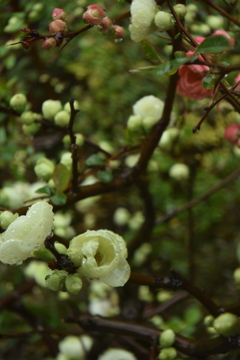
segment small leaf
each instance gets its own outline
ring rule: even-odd
[[[132,69],[128,71],[131,73],[133,73],[149,70],[153,70],[157,68],[156,66],[147,66],[145,67],[140,67],[136,69]]]
[[[196,51],[197,54],[202,53],[218,54],[230,48],[230,43],[228,39],[224,36],[220,35],[215,35],[213,36],[207,37],[201,44],[197,46]]]
[[[161,60],[158,55],[152,44],[148,41],[146,40],[142,40],[141,43],[141,47],[144,54],[151,62],[156,63],[161,63]]]
[[[181,58],[185,58],[186,57],[186,53],[183,51],[176,51],[174,54],[174,55],[176,59]]]
[[[180,35],[180,33],[177,33],[174,37],[175,41]]]
[[[60,194],[65,189],[69,182],[71,174],[69,170],[64,164],[60,163],[57,165],[56,165],[54,169],[52,178],[55,184],[57,194]]]
[[[86,161],[86,165],[89,166],[96,166],[103,165],[104,163],[104,162],[103,158],[99,155],[98,154],[94,154],[90,156]]]
[[[215,75],[207,75],[207,76],[203,78],[202,83],[203,87],[206,89],[213,89],[215,87],[216,77]]]
[[[113,177],[113,176],[112,172],[107,170],[104,170],[100,172],[100,178],[101,182],[106,183],[108,183],[112,181]]]
[[[162,75],[166,73],[170,70],[170,61],[166,62],[157,67],[157,71],[156,74],[158,75]]]
[[[66,203],[67,197],[65,194],[61,193],[62,194],[54,195],[50,198],[51,200],[54,204],[59,206],[60,205],[64,205]]]
[[[195,55],[191,56],[186,56],[182,58],[177,58],[173,60],[166,62],[157,67],[157,75],[164,75],[162,74],[173,75],[177,71],[180,66],[188,62],[191,62],[197,59],[198,57],[198,55]]]
[[[52,193],[50,188],[48,187],[50,186],[45,186],[43,187],[42,187],[36,190],[35,193],[46,194],[51,195],[51,193]]]

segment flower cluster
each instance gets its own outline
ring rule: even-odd
[[[163,101],[153,95],[149,95],[142,98],[135,103],[133,107],[133,115],[129,117],[127,127],[130,131],[135,132],[143,133],[144,132],[149,132],[152,128],[160,119],[162,115],[164,105]]]
[[[91,25],[97,25],[98,29],[105,34],[109,34],[116,40],[120,40],[123,38],[124,34],[124,30],[121,26],[115,25],[114,24],[112,20],[108,17],[106,12],[102,7],[95,4],[91,4],[93,5],[89,5],[83,15],[83,18],[85,22]]]
[[[203,79],[209,71],[209,66],[204,65],[191,64],[193,65],[183,65],[179,68],[178,73],[180,77],[178,82],[177,89],[181,95],[195,99],[202,99],[213,95],[213,89],[205,89],[202,84]],[[221,30],[217,30],[212,34],[213,36],[218,35],[222,35],[226,37],[229,41],[229,50],[234,46],[235,40],[228,35],[225,31]],[[196,44],[200,44],[206,38],[200,36],[195,38]],[[186,54],[188,56],[194,55],[194,51],[189,50]],[[203,60],[200,54],[198,59]]]

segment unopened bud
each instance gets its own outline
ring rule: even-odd
[[[66,246],[64,244],[57,242],[55,242],[54,245],[55,248],[59,254],[66,254],[67,250]]]
[[[81,266],[83,259],[83,254],[80,248],[72,246],[68,248],[66,253],[69,257],[72,262],[73,262],[74,266],[78,267]]]
[[[84,21],[92,25],[99,25],[104,17],[106,16],[106,11],[100,6],[96,5],[92,4],[94,5],[89,5],[86,12],[84,12],[83,17]]]
[[[163,11],[159,11],[156,15],[154,19],[154,21],[157,27],[161,32],[169,30],[174,26],[174,20],[172,14]]]
[[[55,8],[52,13],[52,18],[55,20],[59,19],[61,20],[65,20],[67,19],[67,15],[64,11],[64,10],[59,8]]]
[[[23,132],[27,135],[33,135],[40,129],[40,125],[35,123],[33,123],[29,125],[25,124],[22,127]]]
[[[23,112],[20,118],[21,122],[24,124],[30,125],[31,124],[34,122],[34,113],[31,111],[27,111]]]
[[[175,334],[172,329],[168,329],[164,331],[163,331],[160,336],[160,346],[163,348],[167,348],[172,346],[175,340]]]
[[[177,357],[177,352],[175,348],[171,347],[167,348],[166,348],[162,350],[161,351],[158,357],[158,359],[163,360],[172,360]]]
[[[178,4],[174,6],[174,9],[176,13],[180,20],[184,19],[185,15],[186,17],[187,11],[187,7],[185,5],[181,4]]]
[[[20,113],[24,110],[27,103],[27,100],[25,95],[23,94],[17,94],[13,96],[10,101],[10,105],[12,109]]]
[[[220,315],[214,320],[213,325],[214,329],[221,335],[228,337],[234,336],[240,333],[240,322],[238,316],[234,314],[230,313],[224,313]]]
[[[36,174],[39,179],[48,180],[50,179],[53,173],[54,169],[54,165],[52,161],[46,158],[39,158],[37,162],[35,168],[34,166],[34,170]]]
[[[113,25],[112,20],[108,17],[104,17],[101,22],[98,26],[98,28],[102,31],[106,31],[106,32],[112,29]]]
[[[59,111],[62,110],[62,105],[60,101],[56,100],[47,100],[43,102],[42,106],[42,110],[44,118],[48,120],[52,120]]]
[[[5,230],[13,221],[17,219],[19,215],[18,214],[18,213],[13,214],[12,212],[8,211],[3,211],[0,215],[0,224],[2,228],[3,229]]]
[[[46,41],[45,39],[42,45],[42,47],[46,50],[51,50],[56,47],[57,43],[56,39],[53,37],[49,37],[51,38],[47,38]]]
[[[54,33],[63,32],[67,31],[68,28],[66,22],[63,21],[59,19],[57,20],[55,20],[49,24],[49,28],[50,32],[56,34]]]
[[[124,36],[124,28],[120,26],[116,25],[115,24],[112,28],[112,32],[114,40],[115,39],[122,39]]]
[[[234,271],[233,276],[233,277],[236,283],[239,284],[240,284],[240,268],[238,268]]]
[[[66,279],[65,284],[66,288],[68,292],[74,295],[78,294],[82,287],[82,281],[78,274],[69,274]]]
[[[63,110],[59,112],[55,115],[54,120],[55,124],[59,126],[64,127],[68,125],[70,117],[69,113],[66,111]]]
[[[224,136],[228,141],[234,144],[236,144],[240,137],[240,124],[235,123],[233,124],[232,124],[225,129]]]

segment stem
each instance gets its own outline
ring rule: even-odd
[[[77,193],[79,189],[78,188],[78,147],[76,144],[76,137],[74,134],[73,129],[74,121],[75,117],[80,110],[74,108],[74,103],[75,99],[71,98],[69,101],[71,112],[68,128],[68,130],[71,142],[72,160],[72,177],[73,175],[72,182],[72,189],[74,193]]]

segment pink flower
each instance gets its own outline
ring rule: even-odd
[[[104,17],[106,16],[106,11],[100,6],[94,4],[87,6],[87,11],[84,12],[83,17],[84,21],[92,25],[99,25]]]
[[[66,20],[67,16],[67,15],[64,11],[64,10],[59,8],[55,8],[52,13],[52,18],[55,20],[59,19],[62,20]]]
[[[209,67],[204,65],[198,65],[195,64],[191,65],[183,65],[179,68],[178,73],[180,77],[178,81],[177,90],[181,95],[195,99],[202,99],[209,96],[212,96],[213,93],[213,89],[209,90],[205,89],[202,84],[202,80],[206,75],[206,73],[209,69]],[[188,56],[192,56],[194,53],[193,51],[189,51],[185,54]],[[199,56],[200,60],[202,58]]]
[[[240,148],[240,124],[235,123],[233,124],[232,124],[225,129],[224,137],[230,142],[236,145]]]
[[[230,36],[228,33],[223,30],[217,30],[211,35],[215,36],[213,35],[222,35],[226,37],[229,41],[230,45],[228,50],[232,49],[234,47],[235,43],[235,39],[231,37]]]
[[[199,36],[195,37],[194,39],[197,43],[199,46],[205,39],[205,37]]]
[[[240,72],[234,80],[236,85],[240,80]],[[235,90],[240,91],[240,83],[235,89]]]

